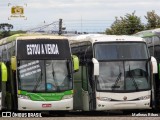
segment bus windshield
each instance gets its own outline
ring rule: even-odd
[[[129,43],[119,42],[117,43],[101,43],[95,44],[95,58],[98,59],[99,63],[99,70],[100,72],[97,81],[97,90],[106,91],[126,91],[124,92],[131,91],[140,91],[150,89],[150,70],[149,57],[146,44],[141,42],[137,43],[133,42]]]
[[[97,90],[106,91],[106,90],[109,91],[138,91],[150,89],[150,82],[149,80],[150,76],[149,69],[150,69],[148,61],[118,61],[120,62],[115,61],[113,62],[101,62],[99,63],[100,67],[100,73],[97,82]]]
[[[141,42],[133,43],[134,42],[130,43],[126,43],[122,42],[120,44],[120,42],[118,43],[99,43],[95,44],[95,58],[98,60],[116,60],[123,59],[121,60],[126,59],[148,59],[148,53],[146,44]]]
[[[18,63],[18,71],[19,85],[19,89],[21,90],[39,92],[47,92],[45,91],[52,92],[57,92],[61,91],[68,90],[72,89],[72,84],[71,68],[71,61],[67,60],[19,60]]]

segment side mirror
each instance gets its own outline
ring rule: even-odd
[[[73,63],[74,71],[78,71],[79,69],[79,60],[77,56],[76,55],[72,55]]]
[[[1,72],[2,82],[7,82],[7,67],[6,66],[2,61],[1,66]]]
[[[151,58],[152,66],[153,74],[158,73],[157,62],[157,61],[152,55]]]
[[[16,58],[17,57],[13,56],[11,58],[11,66],[12,70],[16,70],[17,67],[16,62],[17,64]]]
[[[94,65],[94,75],[97,75],[98,77],[99,73],[99,63],[97,59],[96,58],[92,58],[92,61]]]

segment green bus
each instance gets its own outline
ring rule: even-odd
[[[63,36],[35,34],[17,34],[0,40],[0,51],[1,73],[1,96],[2,110],[13,111],[38,111],[71,110],[73,109],[73,72],[78,70],[79,64],[78,58],[71,54],[70,46],[67,38],[63,37]]]
[[[150,55],[155,57],[157,61],[158,72],[159,73],[154,76],[155,78],[154,88],[155,102],[155,107],[156,109],[160,109],[160,28],[156,29],[148,30],[140,32],[139,32],[134,35],[139,36],[145,39],[145,40],[148,45],[149,50],[150,54]]]

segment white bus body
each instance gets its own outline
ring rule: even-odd
[[[75,99],[74,104],[74,109],[79,109],[87,111],[94,110],[100,111],[103,110],[114,110],[137,109],[152,109],[151,102],[152,102],[151,95],[152,87],[151,58],[148,53],[147,45],[143,39],[139,37],[127,36],[103,35],[98,35],[90,34],[88,35],[82,35],[75,37],[76,36],[69,38],[72,50],[72,54],[74,54],[78,56],[80,60],[80,68],[79,72],[75,74],[75,84],[76,86],[75,90],[75,94],[78,93]],[[127,77],[127,74],[133,74],[134,71],[134,75]],[[155,65],[156,64],[152,64],[154,70]],[[78,92],[77,87],[81,87]],[[132,48],[127,48],[128,45]],[[82,105],[77,106],[78,103]],[[78,102],[82,100],[82,103]],[[153,72],[157,72],[156,70]],[[117,51],[114,50],[117,49]]]

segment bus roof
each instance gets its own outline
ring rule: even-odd
[[[61,39],[59,40],[64,39],[66,39],[66,37],[57,35],[41,34],[16,34],[2,39],[0,41],[0,45],[5,44],[16,40],[20,40],[35,39],[58,39],[56,40]]]
[[[115,41],[113,42],[117,41],[119,42],[123,41],[121,42],[128,41],[128,42],[135,41],[142,41],[146,42],[140,37],[133,36],[121,35],[112,35],[98,34],[88,34],[86,35],[82,35],[71,37],[69,39],[70,43],[76,43],[86,41],[90,41],[92,44],[96,42],[111,42]]]
[[[142,31],[135,34],[135,36],[144,37],[150,37],[155,35],[159,35],[160,37],[160,28],[156,28],[158,29],[154,29]]]

